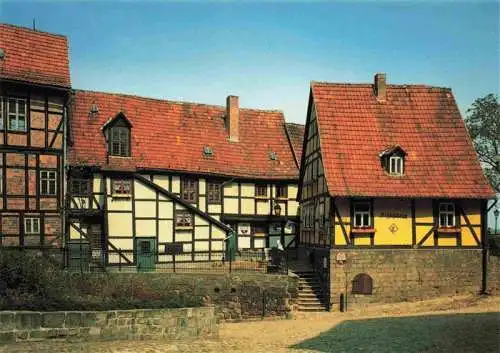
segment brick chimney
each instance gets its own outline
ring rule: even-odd
[[[376,73],[374,79],[374,91],[377,101],[381,102],[385,102],[386,100],[386,74],[384,73]]]
[[[239,96],[228,95],[226,102],[226,125],[229,131],[229,140],[233,142],[239,142]]]

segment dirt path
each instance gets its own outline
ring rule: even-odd
[[[237,323],[225,323],[221,325],[219,339],[201,339],[188,342],[166,342],[156,341],[152,342],[134,341],[88,342],[64,342],[58,341],[23,343],[11,344],[7,346],[0,346],[0,352],[53,352],[62,353],[69,352],[116,353],[121,352],[125,353],[194,352],[250,352],[254,353],[261,352],[269,353],[280,352],[329,352],[328,348],[317,350],[312,350],[290,347],[313,338],[318,339],[319,335],[348,320],[362,320],[371,318],[400,317],[431,315],[479,313],[500,312],[500,296],[484,298],[468,296],[461,296],[431,300],[422,302],[372,306],[359,310],[351,311],[347,313],[313,313],[309,314],[297,313],[292,320],[271,320]],[[493,332],[500,333],[500,314],[499,314],[496,328],[492,328]]]

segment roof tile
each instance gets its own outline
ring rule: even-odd
[[[340,84],[320,82],[312,82],[311,87],[312,97],[316,111],[323,160],[329,193],[333,196],[429,197],[462,198],[494,198],[494,192],[484,176],[472,144],[450,89],[417,85],[387,85],[387,102],[377,102],[372,84]],[[401,177],[393,177],[387,174],[381,166],[379,153],[395,145],[399,145],[407,154],[405,161],[405,175]]]

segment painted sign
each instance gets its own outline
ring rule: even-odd
[[[403,211],[392,210],[390,211],[383,211],[380,213],[380,217],[393,218],[408,218],[408,214],[407,213]]]
[[[245,235],[249,236],[251,233],[251,227],[250,223],[238,223],[238,235]]]

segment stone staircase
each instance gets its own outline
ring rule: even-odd
[[[302,312],[313,312],[326,311],[322,289],[321,281],[317,276],[317,274],[311,270],[306,269],[302,270],[297,270],[293,272],[299,277],[298,310]]]

